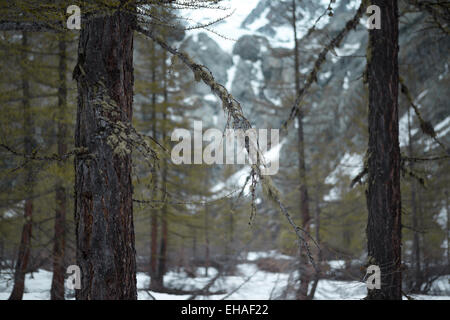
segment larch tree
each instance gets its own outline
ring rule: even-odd
[[[300,213],[302,221],[302,228],[306,233],[310,233],[310,217],[306,170],[305,151],[304,124],[304,112],[303,107],[300,107],[297,117],[298,130],[297,128],[298,140],[300,190]],[[306,252],[301,247],[300,258],[300,285],[297,294],[297,299],[302,300],[308,299],[308,290],[311,279],[311,269]],[[301,88],[300,73],[299,40],[297,34],[297,7],[296,0],[292,0],[292,21],[291,21],[294,33],[294,41],[295,45],[294,50],[295,86],[295,91],[297,96]]]
[[[82,21],[79,39],[77,64],[73,72],[73,78],[77,81],[78,95],[77,119],[75,129],[75,149],[69,155],[75,155],[75,193],[76,259],[81,271],[81,289],[76,290],[76,298],[80,300],[103,299],[137,299],[135,241],[133,215],[133,189],[131,175],[132,166],[131,153],[136,144],[147,153],[151,153],[147,143],[142,142],[132,125],[133,83],[133,31],[139,31],[152,39],[164,49],[179,58],[195,75],[196,80],[204,82],[220,100],[233,128],[251,129],[250,122],[244,117],[241,105],[228,92],[223,85],[219,84],[205,66],[196,63],[185,54],[169,46],[157,33],[150,23],[144,27],[148,17],[139,16],[135,1],[119,0],[109,2],[97,1],[90,3],[82,2]],[[42,3],[30,0],[18,7],[28,11],[24,13],[13,6],[6,8],[14,13],[10,21],[0,21],[0,30],[29,31],[52,31],[63,32],[60,10],[64,6],[49,7],[45,14],[39,15]],[[279,194],[268,176],[263,179],[259,165],[252,165],[252,188],[255,184],[257,175],[272,199],[277,204],[301,240],[300,230],[295,224],[279,198]],[[144,3],[150,5],[164,5],[175,1],[162,1]],[[146,7],[140,4],[139,12],[145,11]],[[25,155],[32,155],[32,150],[26,150]],[[198,1],[209,6],[209,1]],[[187,7],[195,7],[194,1]]]
[[[161,220],[161,232],[159,244],[160,244],[156,271],[151,279],[153,288],[158,288],[160,289],[164,287],[164,276],[167,270],[168,233],[168,207],[165,200],[159,211]],[[162,108],[161,112],[162,116],[160,123],[160,135],[162,143],[166,144],[167,131],[166,133],[167,128],[166,121],[167,117],[168,99],[167,68],[167,55],[165,51],[163,51],[161,60],[162,70],[161,69],[162,77],[162,97],[163,99],[161,104]],[[162,161],[160,190],[163,199],[167,199],[167,188],[168,172],[167,159],[163,157]],[[156,111],[153,117],[153,121],[157,120]],[[152,251],[154,245],[152,233]],[[153,220],[152,223],[152,232],[154,231],[153,226]],[[156,130],[154,136],[156,139]]]
[[[60,162],[53,167],[51,162],[36,162],[29,158],[39,150],[46,149],[51,150],[56,147],[58,138],[68,141],[67,133],[58,134],[57,123],[62,123],[58,118],[63,117],[66,124],[68,110],[61,110],[58,106],[58,93],[60,85],[58,78],[58,41],[53,34],[41,34],[26,32],[26,37],[22,38],[22,32],[3,33],[2,46],[8,45],[4,55],[10,55],[12,63],[7,64],[8,59],[3,61],[7,66],[4,70],[8,79],[6,83],[11,89],[7,91],[2,91],[3,112],[4,116],[2,126],[5,130],[2,134],[2,140],[5,144],[12,146],[23,138],[31,135],[33,141],[31,151],[20,151],[14,147],[10,150],[17,155],[15,159],[6,157],[6,161],[17,169],[2,172],[2,180],[11,181],[22,181],[23,174],[33,168],[33,184],[32,193],[26,183],[22,183],[16,187],[2,191],[6,192],[1,199],[4,204],[10,201],[17,204],[12,207],[22,207],[28,199],[33,201],[33,218],[30,225],[33,230],[32,237],[33,244],[30,249],[28,262],[24,272],[29,272],[45,264],[43,257],[47,256],[51,260],[53,252],[46,247],[49,243],[61,242],[64,233],[53,236],[46,224],[52,224],[55,220],[53,214],[55,208],[54,201],[48,201],[57,194],[57,185],[70,185],[73,170]],[[27,99],[30,105],[25,109],[19,105],[27,97],[23,95],[23,82],[24,78],[28,81]],[[61,269],[61,277],[63,286],[65,269]],[[30,129],[23,122],[32,120]],[[27,46],[22,45],[24,41],[28,42]],[[18,219],[15,215],[10,218]],[[16,144],[21,146],[26,143]],[[58,275],[57,271],[54,276]]]
[[[25,289],[25,276],[27,269],[30,252],[32,232],[33,202],[33,196],[34,174],[32,165],[29,162],[26,167],[25,187],[26,197],[24,205],[24,217],[25,221],[23,227],[18,255],[16,262],[14,277],[14,287],[8,300],[21,300]],[[30,99],[31,99],[29,75],[27,71],[27,55],[26,51],[29,45],[27,32],[23,31],[22,34],[21,62],[22,66],[22,104],[24,116],[23,129],[24,127],[24,154],[30,154],[33,150],[33,116],[31,112]]]
[[[150,288],[154,287],[154,285],[157,273],[158,259],[158,215],[156,210],[151,210],[151,223],[150,264],[150,275],[151,279]],[[151,76],[152,86],[154,90],[151,94],[151,121],[152,135],[154,139],[158,139],[157,125],[156,121],[157,105],[156,99],[157,95],[155,88],[156,84],[156,57],[155,50],[156,50],[154,42],[151,42]],[[158,194],[158,175],[154,168],[153,181],[153,196],[156,201]],[[143,119],[144,121],[147,119]]]
[[[422,285],[422,277],[420,253],[419,222],[419,213],[416,194],[417,194],[417,183],[415,179],[412,179],[410,188],[411,188],[410,194],[411,200],[412,228],[413,234],[412,255],[414,275],[414,283],[412,288],[412,292],[420,292],[420,288]],[[412,128],[410,113],[410,108],[408,108],[408,151],[409,157],[414,157],[414,147],[411,132]],[[414,164],[412,161],[410,164],[410,170],[413,171],[414,169]]]
[[[77,154],[75,161],[76,180],[75,185],[75,213],[77,245],[77,263],[81,270],[81,289],[75,292],[78,300],[103,299],[119,299],[132,300],[137,299],[136,278],[131,171],[131,148],[123,138],[132,119],[133,87],[133,36],[136,18],[133,12],[136,4],[120,0],[120,6],[126,6],[126,10],[117,10],[106,15],[103,9],[96,8],[84,17],[80,34],[78,52],[78,63],[74,70],[74,76],[78,84],[78,106],[75,136],[75,147],[84,150],[86,154]],[[124,126],[114,126],[120,123]]]
[[[398,300],[402,299],[401,244],[401,225],[400,160],[398,110],[398,90],[399,84],[398,61],[398,5],[396,0],[373,0],[369,2],[381,8],[381,28],[369,30],[369,42],[367,52],[367,77],[369,89],[369,118],[368,175],[367,200],[368,212],[367,237],[368,243],[368,264],[380,266],[381,271],[381,289],[368,290],[367,300],[377,299]]]
[[[65,266],[66,226],[66,213],[68,205],[68,193],[61,178],[59,178],[56,184],[55,198],[56,204],[54,230],[53,263],[53,274],[50,295],[52,300],[64,300],[65,292],[64,288]],[[67,152],[67,143],[66,139],[67,133],[67,126],[66,122],[67,112],[67,85],[66,81],[67,75],[67,41],[61,34],[58,44],[58,78],[59,82],[58,93],[58,109],[57,132],[57,147],[58,155],[62,158]],[[63,162],[58,162],[59,169],[63,167]]]

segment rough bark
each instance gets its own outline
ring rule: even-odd
[[[66,204],[67,200],[66,191],[61,177],[56,186],[56,206],[54,232],[53,263],[53,274],[50,295],[52,300],[64,300],[65,251],[65,234]],[[58,91],[58,134],[57,138],[58,150],[58,155],[61,156],[67,152],[67,145],[65,139],[67,132],[67,127],[65,123],[65,116],[67,108],[67,93],[66,76],[67,70],[66,43],[63,37],[59,42],[59,77],[60,85]],[[58,163],[61,168],[63,165],[63,161]]]
[[[31,163],[28,163],[26,167],[25,188],[25,195],[28,197],[25,199],[24,210],[24,221],[19,248],[18,256],[15,267],[14,280],[14,287],[8,300],[22,300],[25,286],[25,278],[30,254],[30,250],[32,231],[33,200],[33,169]],[[33,119],[30,108],[30,84],[28,80],[27,72],[26,68],[27,58],[26,52],[28,44],[28,37],[26,32],[22,32],[22,45],[21,62],[24,66],[22,70],[22,93],[23,95],[22,102],[24,117],[24,154],[31,154],[33,147]]]
[[[87,155],[78,154],[75,159],[76,180],[75,185],[75,195],[76,251],[77,263],[81,270],[81,289],[76,291],[76,299],[81,300],[106,299],[137,299],[136,282],[135,237],[134,235],[130,147],[121,140],[125,132],[118,132],[115,123],[129,124],[132,119],[133,85],[133,30],[135,26],[135,18],[131,15],[119,10],[109,14],[95,12],[85,15],[80,33],[78,53],[78,63],[74,71],[78,87],[78,106],[75,139],[75,146],[88,151]],[[120,1],[124,6],[127,1]]]
[[[367,56],[367,77],[369,85],[369,116],[368,181],[367,197],[368,215],[367,233],[369,264],[374,264],[379,266],[381,270],[381,289],[368,290],[367,299],[385,299],[392,300],[401,299],[402,295],[401,252],[401,204],[400,181],[400,157],[398,119],[398,9],[397,0],[372,0],[371,4],[379,6],[381,10],[381,29],[374,29],[369,31],[369,40]]]

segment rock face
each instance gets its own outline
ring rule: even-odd
[[[233,80],[231,90],[232,95],[242,103],[249,104],[256,98],[256,94],[252,85],[252,81],[256,79],[254,78],[253,70],[254,66],[250,62],[240,59],[238,64],[236,68],[236,73]]]
[[[260,57],[261,45],[261,41],[266,40],[265,38],[254,36],[249,35],[245,35],[240,38],[234,46],[233,51],[233,55],[239,55],[242,59],[251,61],[256,62]]]
[[[260,0],[258,4],[240,24],[241,28],[231,33],[240,34],[231,52],[221,47],[223,40],[215,38],[210,34],[202,33],[188,37],[183,41],[181,49],[186,51],[211,70],[217,80],[224,85],[242,104],[244,113],[256,127],[265,128],[270,127],[278,129],[289,113],[289,103],[281,100],[293,94],[294,82],[293,57],[293,32],[288,19],[288,6],[290,1]],[[310,114],[321,114],[322,127],[305,125],[305,136],[314,131],[322,130],[324,135],[331,138],[347,134],[351,135],[352,122],[355,116],[361,117],[361,111],[366,109],[360,105],[364,100],[365,88],[362,79],[366,63],[365,58],[368,32],[362,22],[356,30],[349,33],[335,53],[329,53],[325,62],[320,71],[317,81],[305,101]],[[410,85],[410,90],[416,97],[425,92],[421,102],[423,115],[435,125],[449,116],[448,101],[448,70],[450,45],[450,41],[439,41],[435,31],[422,31],[425,14],[408,14],[400,32],[400,58],[401,74]],[[316,31],[307,39],[300,39],[300,71],[303,81],[311,70],[314,62],[323,46],[344,27],[346,23],[355,13],[359,2],[350,0],[342,0],[332,5],[334,16],[324,15]],[[301,38],[327,8],[320,1],[304,0],[298,8],[299,32]],[[220,121],[214,124],[221,127],[225,122],[220,104],[212,99],[210,90],[202,84],[197,84],[193,93],[204,106],[201,116],[215,116]],[[352,141],[359,144],[359,148],[365,149],[364,137],[353,135]],[[406,110],[405,101],[402,101],[400,117]],[[265,105],[278,108],[268,109]],[[289,139],[296,139],[295,134]]]
[[[233,64],[232,57],[227,53],[212,39],[205,33],[200,33],[196,36],[198,37],[190,36],[182,43],[181,49],[190,55],[195,57],[197,62],[202,64],[208,67],[220,83],[226,83],[228,80],[227,71]]]

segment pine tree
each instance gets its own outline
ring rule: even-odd
[[[67,191],[61,178],[57,183],[55,196],[56,206],[54,232],[53,263],[53,274],[51,290],[51,300],[64,300],[65,292],[64,287],[65,265],[66,223],[66,213],[68,205],[67,196]],[[58,42],[59,63],[58,70],[60,83],[58,90],[58,114],[57,143],[58,155],[61,157],[67,153],[67,126],[66,122],[67,112],[67,86],[66,82],[67,72],[67,40],[62,37]],[[58,166],[63,169],[63,163],[59,162]]]
[[[25,221],[23,226],[21,239],[18,256],[16,263],[14,278],[14,287],[8,300],[21,300],[23,296],[25,285],[25,276],[27,269],[30,252],[32,232],[33,204],[33,192],[35,181],[33,168],[29,163],[26,170],[26,177],[24,182],[26,187],[27,198],[25,199],[24,210],[24,217]],[[22,68],[22,92],[23,96],[22,100],[22,104],[24,115],[24,123],[23,125],[25,134],[24,139],[24,154],[31,154],[33,147],[33,118],[30,109],[30,85],[26,69],[27,63],[27,56],[24,51],[21,56]],[[28,36],[26,32],[22,32],[22,49],[25,51],[28,46]]]
[[[28,193],[21,187],[22,183],[18,184],[14,182],[20,180],[26,168],[32,167],[35,181],[40,182],[34,184],[31,198],[33,202],[32,240],[26,272],[32,271],[46,264],[45,257],[52,260],[52,252],[48,248],[48,244],[60,241],[62,236],[54,238],[50,229],[55,218],[50,214],[55,209],[51,198],[54,194],[56,181],[64,181],[65,186],[70,185],[72,169],[60,161],[56,167],[53,161],[36,161],[31,158],[42,150],[54,150],[56,142],[55,136],[57,132],[54,118],[64,117],[63,121],[67,126],[69,109],[59,113],[55,110],[57,105],[59,81],[57,81],[58,67],[57,51],[58,41],[50,34],[28,33],[28,45],[24,46],[18,43],[22,37],[16,32],[7,32],[2,39],[2,46],[7,46],[4,59],[9,55],[15,55],[18,59],[14,61],[2,60],[5,66],[10,66],[4,69],[11,90],[2,91],[1,95],[4,108],[4,122],[2,126],[5,130],[2,134],[2,143],[12,151],[17,157],[4,157],[14,170],[5,168],[2,172],[2,178],[13,183],[6,190],[2,190],[2,201],[15,202],[20,207],[23,199],[29,197]],[[34,142],[33,149],[28,153],[16,149],[15,144],[18,137],[26,136],[24,130],[27,126],[17,126],[24,117],[24,110],[18,107],[17,102],[21,101],[22,90],[13,89],[19,80],[14,72],[16,70],[23,70],[17,74],[27,77],[29,84],[29,95],[30,107],[28,112],[33,120],[32,135]],[[8,224],[18,219],[11,215]],[[61,276],[64,281],[64,269]],[[8,76],[8,70],[13,71]],[[68,138],[65,132],[64,139]],[[9,239],[13,243],[16,241]]]
[[[131,172],[131,149],[123,139],[125,130],[132,120],[133,84],[133,34],[136,21],[132,14],[122,9],[108,15],[94,6],[94,14],[84,21],[81,29],[78,52],[78,61],[74,71],[74,76],[78,84],[78,103],[77,122],[75,134],[75,147],[87,151],[83,154],[77,154],[75,161],[76,180],[75,187],[75,213],[77,244],[77,263],[81,270],[81,289],[75,292],[78,300],[102,299],[137,299],[136,280],[136,267]],[[126,8],[132,12],[134,8],[132,3]],[[118,122],[125,127],[114,127]],[[122,6],[127,1],[120,1]]]

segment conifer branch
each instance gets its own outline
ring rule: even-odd
[[[439,140],[433,126],[430,121],[425,121],[418,107],[419,106],[416,106],[409,90],[405,83],[404,79],[400,76],[399,81],[401,85],[401,91],[405,96],[407,98],[408,102],[412,107],[419,121],[421,129],[424,134],[429,136],[447,153],[448,153],[446,148],[444,144]]]
[[[191,69],[197,81],[203,81],[222,102],[222,106],[224,110],[228,115],[228,123],[232,120],[232,129],[241,129],[245,131],[252,128],[251,124],[244,115],[240,104],[227,90],[223,85],[217,82],[209,69],[203,65],[195,63],[186,53],[182,52],[177,49],[172,47],[161,37],[157,35],[151,30],[144,29],[140,26],[136,26],[136,30],[154,41],[164,49],[182,61],[185,65]],[[309,239],[312,239],[316,246],[320,249],[319,245],[307,231],[296,225],[287,209],[283,204],[281,200],[280,194],[270,177],[262,175],[260,165],[260,157],[258,157],[257,163],[252,165],[251,177],[252,183],[251,189],[254,193],[255,187],[258,178],[261,183],[264,190],[268,196],[280,209],[294,230],[300,242],[305,248],[311,263],[316,271],[317,268],[311,253],[309,246],[302,233],[306,234]],[[251,147],[246,144],[247,152]],[[252,209],[252,218],[254,214],[254,209]],[[260,149],[257,153],[260,154]]]
[[[317,82],[317,76],[323,64],[326,60],[326,56],[329,52],[334,50],[339,47],[341,43],[344,38],[351,30],[355,29],[364,13],[367,5],[366,1],[362,1],[361,4],[353,18],[347,22],[345,27],[338,34],[335,38],[334,38],[323,48],[315,62],[313,70],[309,74],[303,87],[299,90],[289,116],[282,126],[282,129],[286,130],[290,124],[297,115],[301,107],[303,100],[314,82]]]

